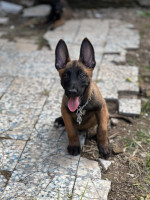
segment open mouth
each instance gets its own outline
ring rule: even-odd
[[[69,97],[68,104],[68,109],[72,112],[76,111],[76,110],[78,107],[80,103],[80,98],[78,97],[71,97],[70,99]]]

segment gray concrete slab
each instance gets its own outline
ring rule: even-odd
[[[7,179],[2,175],[0,175],[0,196],[1,196],[5,188],[7,183]]]
[[[7,91],[7,92],[2,98],[0,102],[1,112],[0,119],[0,130],[1,136],[6,137],[6,136],[10,138],[27,140],[30,136],[32,132],[34,125],[34,124],[37,120],[40,113],[47,97],[43,92],[45,88],[50,88],[50,82],[49,80],[45,80],[21,78],[16,78],[11,85]]]
[[[141,100],[139,99],[134,99],[124,98],[120,98],[119,101],[119,113],[131,116],[139,116],[141,112]]]
[[[78,176],[75,183],[74,191],[73,196],[73,200],[80,200],[84,192],[84,197],[82,198],[86,200],[91,199],[97,199],[107,200],[107,197],[111,187],[111,185],[110,181],[102,180],[98,179],[94,179],[86,178],[88,177],[83,178],[79,176]]]
[[[49,14],[51,10],[51,6],[46,4],[42,4],[40,5],[35,5],[37,6],[27,8],[23,10],[23,17],[44,17],[48,15],[49,15]]]

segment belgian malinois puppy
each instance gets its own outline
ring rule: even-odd
[[[59,41],[56,47],[55,54],[55,66],[58,71],[61,80],[61,84],[64,90],[61,109],[62,117],[58,118],[54,121],[60,125],[64,124],[67,132],[69,141],[68,150],[69,154],[74,155],[74,156],[80,154],[80,144],[78,135],[78,131],[86,130],[97,125],[97,144],[99,149],[99,153],[105,158],[109,158],[109,147],[107,125],[108,117],[108,112],[105,100],[103,98],[96,84],[92,79],[93,70],[96,64],[95,60],[94,49],[92,45],[86,37],[82,42],[80,52],[79,60],[75,60],[71,61],[67,47],[64,41],[62,40]]]

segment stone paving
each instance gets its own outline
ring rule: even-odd
[[[54,65],[54,52],[56,44],[60,38],[64,39],[68,45],[71,57],[76,60],[79,56],[79,51],[81,42],[84,37],[89,37],[95,48],[97,66],[94,72],[94,78],[106,100],[118,102],[119,106],[119,112],[123,114],[140,115],[140,100],[133,96],[138,94],[139,90],[138,83],[138,67],[134,66],[125,66],[126,56],[127,49],[135,49],[139,48],[140,40],[138,32],[134,29],[133,25],[117,20],[83,19],[81,20],[72,20],[68,21],[62,26],[53,31],[48,31],[44,36],[48,41],[52,50],[34,50],[35,47],[28,50],[23,40],[17,40],[20,42],[10,42],[5,39],[0,39],[0,196],[1,200],[16,199],[22,200],[27,199],[42,199],[46,200],[53,199],[61,199],[65,200],[69,199],[78,200],[84,195],[83,199],[97,199],[106,200],[111,187],[110,180],[101,180],[101,169],[98,162],[86,159],[79,156],[73,157],[68,154],[67,149],[68,139],[64,128],[56,129],[53,124],[56,117],[60,117],[60,104],[63,91],[60,85],[59,77]],[[100,163],[105,170],[111,164],[106,161],[101,160]],[[80,135],[81,146],[85,144],[85,133]],[[128,92],[129,94],[127,98],[120,97],[119,92]],[[34,42],[29,40],[30,45]]]

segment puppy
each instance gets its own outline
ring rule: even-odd
[[[68,136],[69,143],[68,148],[68,153],[75,156],[80,154],[80,144],[78,135],[78,131],[87,130],[97,125],[97,144],[99,149],[99,153],[105,158],[108,158],[110,152],[109,147],[107,125],[108,117],[109,117],[107,108],[106,103],[101,94],[96,84],[92,79],[93,70],[96,64],[95,59],[94,49],[92,45],[86,37],[82,42],[80,52],[79,60],[70,61],[69,53],[65,42],[62,40],[59,41],[56,47],[55,54],[55,66],[58,71],[61,80],[61,84],[64,90],[61,108],[62,117],[57,118],[54,122],[60,125],[65,125]]]

